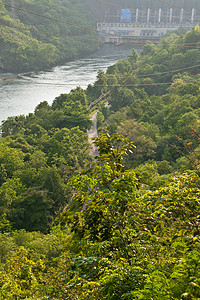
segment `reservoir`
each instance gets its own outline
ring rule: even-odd
[[[64,66],[59,66],[47,71],[41,71],[37,73],[33,72],[21,74],[0,73],[0,122],[7,119],[8,117],[22,114],[25,115],[34,111],[35,107],[42,101],[46,101],[50,104],[52,104],[53,100],[62,93],[68,93],[72,89],[78,86],[86,88],[88,84],[94,83],[99,69],[106,71],[107,67],[115,63],[120,59],[126,59],[132,49],[131,45],[116,46],[112,45],[104,45],[95,53],[87,57],[70,62],[67,62]]]

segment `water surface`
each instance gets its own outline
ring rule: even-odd
[[[86,88],[88,84],[93,83],[96,78],[97,72],[100,68],[105,71],[107,67],[115,63],[120,59],[126,59],[131,50],[131,46],[121,46],[105,45],[94,54],[84,58],[69,62],[62,66],[58,66],[48,71],[43,71],[36,73],[33,72],[25,74],[0,73],[0,122],[6,119],[10,116],[14,116],[22,114],[26,115],[31,112],[33,112],[36,106],[42,101],[47,101],[50,105],[54,99],[62,93],[67,93],[72,89],[78,86]]]

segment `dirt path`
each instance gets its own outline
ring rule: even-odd
[[[93,123],[93,125],[91,129],[87,132],[88,134],[88,141],[91,145],[89,152],[90,152],[90,155],[94,157],[96,154],[97,156],[97,149],[93,143],[92,137],[93,138],[98,136],[97,131],[97,112],[96,112],[92,115],[91,120]]]

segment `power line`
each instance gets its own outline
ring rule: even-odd
[[[96,2],[98,2],[109,5],[117,7],[123,9],[124,8],[128,8],[129,10],[130,8],[124,6],[122,6],[118,4],[114,3],[101,0],[96,0]],[[136,10],[134,9],[132,9],[131,7],[132,10]]]
[[[99,39],[86,38],[79,36],[72,36],[68,35],[56,34],[51,33],[44,31],[46,32],[40,31],[35,29],[35,30],[28,28],[24,28],[22,29],[26,31],[29,30],[30,32],[43,33],[49,35],[55,36],[59,36],[63,37],[72,38],[83,40],[87,40],[101,42]],[[139,38],[132,36],[134,37],[125,37],[131,40],[129,41],[131,42],[122,42],[127,44],[133,42],[134,44],[135,40],[137,42],[136,45],[145,45],[143,44],[147,42],[147,40],[143,38]],[[4,27],[8,27],[13,28],[19,31],[20,31],[19,27],[18,26],[6,25],[1,23]],[[112,33],[107,33],[105,34],[110,35],[116,37],[122,37],[121,35],[111,34]],[[158,44],[158,41],[154,41],[153,40],[154,44]],[[140,42],[142,43],[137,43]],[[101,32],[100,30],[99,32]]]
[[[129,84],[125,85],[124,83],[110,84],[95,84],[94,82],[94,86],[107,87],[117,87],[122,86],[122,85],[126,87],[137,86],[146,86],[167,85],[174,83],[175,82],[155,82],[153,83],[137,83]],[[33,80],[24,78],[0,78],[1,81],[4,82],[13,82],[26,83],[30,83],[30,84],[34,83],[36,85],[47,85],[53,83],[51,82],[56,80],[54,79],[51,80],[53,81],[41,82],[34,82]],[[72,86],[75,84],[71,83],[55,83],[54,81],[54,85],[59,86]],[[200,81],[200,79],[194,79],[194,80],[186,82],[187,83],[193,82],[194,81]],[[126,80],[128,78],[126,77],[122,77]],[[177,70],[172,71],[174,72],[179,71]],[[156,74],[150,74],[153,75],[158,75]],[[140,77],[136,77],[135,79],[139,78]],[[179,70],[183,70],[184,69],[179,69]],[[39,80],[43,80],[44,79],[39,79]],[[86,86],[87,86],[87,84],[83,85]],[[162,74],[166,72],[161,73]],[[192,66],[195,67],[197,66]],[[189,68],[184,68],[187,69]],[[149,75],[144,75],[147,76]],[[191,66],[190,68],[192,68]],[[38,80],[38,78],[36,79]],[[50,80],[49,78],[48,80]]]
[[[200,63],[199,65],[192,66],[179,69],[175,70],[171,70],[162,72],[149,74],[144,75],[140,75],[136,77],[139,78],[153,76],[161,75],[171,73],[176,73],[182,71],[184,71],[195,68],[200,67]]]
[[[142,83],[126,84],[128,85],[122,84],[105,85],[103,84],[95,84],[95,87],[130,87],[147,86],[153,86],[166,85],[170,85],[174,83],[175,82],[159,82],[155,83]],[[23,83],[34,83],[31,81],[25,81],[18,79],[14,80],[14,79],[10,80],[7,80],[7,82],[19,82],[19,81]],[[55,86],[73,86],[73,84],[65,83],[54,83]],[[52,83],[50,82],[36,82],[33,84],[38,85],[48,85]],[[194,81],[199,81],[200,81],[200,80],[193,80],[193,81],[183,82],[186,83],[190,83]],[[86,84],[82,86],[87,86]]]
[[[98,30],[97,30],[87,27],[80,25],[75,24],[65,21],[60,20],[50,17],[42,15],[38,13],[33,12],[19,8],[16,7],[11,5],[6,4],[2,2],[0,5],[4,5],[10,7],[15,8],[22,11],[39,16],[49,19],[56,20],[56,21],[72,25],[77,27],[77,26],[82,28],[89,29],[96,32],[102,32]],[[43,32],[36,30],[35,29],[34,32],[44,33],[49,35],[60,36],[69,38],[82,39],[94,41],[100,41],[98,40],[86,38],[83,38],[79,36],[71,36],[67,35],[55,34],[47,32]],[[175,44],[181,46],[188,47],[186,46],[190,47],[190,45],[195,44],[197,43],[189,43],[184,45],[182,44]],[[154,76],[160,74],[164,74],[162,73],[156,73],[158,74],[142,75],[139,77]],[[1,24],[5,26],[5,27],[9,27],[17,29],[19,32],[19,29],[20,28],[9,25],[7,25]],[[143,39],[138,39],[133,37],[132,40],[135,41],[147,41]],[[22,28],[25,30],[33,31],[29,28],[30,29]],[[164,73],[174,72],[176,71],[168,71],[170,72],[166,72]],[[113,35],[117,37],[117,35],[113,34]],[[100,0],[95,0],[98,1],[102,1]],[[185,68],[184,69],[180,69],[180,70],[184,70]],[[196,68],[198,66],[197,64]],[[108,3],[111,4],[113,3]],[[103,2],[105,2],[104,0]],[[139,43],[138,44],[139,46]]]
[[[21,28],[26,31],[29,30],[31,32],[39,33],[43,33],[48,35],[64,37],[69,38],[73,38],[83,40],[87,40],[101,42],[99,39],[86,38],[79,36],[74,36],[59,34],[50,33],[46,31],[45,32],[35,29],[35,30],[28,28]],[[130,42],[122,42],[124,43],[128,43],[136,41],[142,43],[137,43],[137,45],[144,45],[144,42],[145,44],[147,40],[142,38],[130,37],[125,37],[131,40],[130,41]],[[1,23],[0,25],[3,25],[4,27],[8,27],[16,29],[17,31],[21,31],[20,30],[18,26],[9,25],[6,25]],[[112,33],[107,33],[105,34],[110,35],[116,37],[122,37],[121,35],[111,34]],[[155,41],[153,42],[156,44],[159,42]],[[100,32],[101,34],[101,31],[97,31]]]
[[[77,24],[62,20],[47,16],[41,14],[28,10],[20,8],[17,7],[12,5],[6,4],[4,2],[0,2],[0,5],[3,5],[7,7],[13,8],[17,10],[22,11],[26,13],[34,15],[47,19],[62,23],[75,27],[92,31],[98,33],[102,33],[101,31],[96,29],[92,28],[82,25]],[[126,36],[126,39],[130,40],[134,42],[135,41],[142,41],[146,42],[146,39],[138,39],[134,37]],[[110,33],[105,32],[104,34],[111,36],[118,37],[122,37],[122,36]],[[101,0],[97,0],[99,1]]]
[[[140,75],[135,78],[140,78],[154,76],[166,74],[171,73],[177,73],[181,71],[185,71],[190,69],[194,69],[195,68],[200,67],[200,63],[199,65],[196,65],[179,69],[172,70],[156,73],[148,74],[144,75]],[[21,82],[33,82],[32,80],[27,78],[28,79],[24,78],[3,78],[3,79],[1,78],[2,81],[6,81],[13,80]],[[128,76],[120,76],[120,77],[118,76],[117,78],[122,78],[126,79],[134,75],[135,74],[132,74]],[[40,79],[38,80],[42,80],[44,79]],[[67,85],[71,85],[73,84],[69,84]],[[54,81],[54,79],[51,80]],[[136,69],[135,71],[137,71]],[[112,73],[111,75],[113,75]],[[49,78],[48,80],[50,80]],[[44,84],[46,84],[45,82]]]
[[[26,9],[18,8],[18,7],[7,4],[3,3],[5,2],[0,2],[0,5],[3,5],[7,7],[13,8],[20,11],[33,15],[41,17],[46,19],[55,21],[61,23],[69,25],[75,27],[92,31],[98,33],[102,33],[101,31],[93,28],[82,25],[80,25],[66,21],[51,17],[40,14]],[[134,37],[128,37],[128,36],[125,38],[132,40],[132,41],[137,40],[139,40]],[[111,33],[105,33],[105,34],[110,36],[121,37]],[[140,41],[145,39],[139,39]]]
[[[136,75],[136,78],[141,78],[154,76],[167,74],[172,73],[176,73],[180,72],[185,71],[199,67],[200,67],[200,64],[199,64],[197,65],[196,65],[188,67],[178,69],[174,70],[172,70],[161,72],[148,74],[140,75]],[[131,75],[123,76],[119,76],[115,77],[118,79],[122,78],[122,79],[126,77],[126,79],[130,78],[135,75],[133,74],[129,74]],[[132,71],[134,71],[134,73],[137,72],[137,69]],[[111,75],[113,75],[112,73]]]
[[[182,9],[182,7],[175,5],[164,0],[156,0],[162,3],[167,4],[169,6],[174,7],[178,9]],[[184,11],[191,12],[191,11],[187,9],[183,9],[186,10]],[[199,12],[198,10],[197,12]]]
[[[200,67],[200,65],[196,65],[192,66],[175,70],[171,70],[163,72],[149,74],[139,75],[138,74],[137,78],[147,77],[160,75],[172,73],[176,73],[181,71],[185,71],[190,69]],[[46,34],[59,36],[71,38],[75,38],[79,39],[79,37],[77,36],[67,36],[58,34],[54,34],[46,32],[42,32]],[[187,45],[177,44],[174,45],[186,46],[190,47],[192,45],[197,43],[188,43]],[[19,28],[15,28],[14,26],[10,26],[2,24],[3,25],[6,27],[10,27],[19,30]],[[99,40],[88,39],[84,38],[87,40],[97,41]],[[127,78],[133,76],[133,74],[132,74],[128,76],[127,77]],[[124,76],[119,77],[119,76],[116,78],[124,78]],[[34,32],[39,32],[36,30],[34,30]],[[85,39],[81,37],[80,37],[80,39]],[[138,70],[134,70],[135,72]],[[25,27],[24,30],[26,30]]]
[[[86,40],[96,42],[102,42],[98,39],[88,38],[80,36],[76,36],[59,34],[51,33],[46,31],[42,31],[35,28],[36,29],[31,28],[27,28],[23,27],[24,28],[19,28],[19,26],[9,25],[1,23],[0,24],[0,25],[6,27],[10,28],[15,29],[20,32],[22,31],[20,30],[28,31],[36,33],[44,34],[52,36],[67,38],[72,38],[80,40]],[[144,45],[144,41],[145,42],[149,41],[145,39],[134,38],[133,42],[134,41],[137,41],[136,45]],[[183,44],[173,43],[173,45],[185,47],[192,47],[190,46],[195,45],[198,43],[187,43]],[[153,41],[154,44],[158,44],[160,42],[156,41]],[[168,43],[162,42],[163,45],[168,45]],[[125,41],[123,43],[127,44],[131,42]],[[123,36],[119,36],[114,34],[115,37],[121,37]],[[195,48],[200,48],[196,46]],[[142,43],[139,43],[140,42]]]
[[[122,87],[122,85],[125,87],[144,86],[148,86],[165,85],[169,85],[173,83],[174,82],[168,82],[166,83],[138,83],[126,85],[122,84],[104,85],[102,84],[95,84],[95,87]],[[5,81],[8,82],[15,82],[28,83],[32,84],[33,82],[34,81],[26,81],[18,79],[14,79],[10,80],[9,79]],[[55,83],[54,81],[54,86],[71,86],[74,84],[66,83]],[[37,85],[48,85],[53,83],[51,82],[34,82],[34,84]],[[86,85],[83,86],[87,86],[87,83]]]
[[[194,69],[195,68],[200,67],[200,64],[192,66],[191,66],[179,69],[172,70],[156,73],[142,75],[136,76],[136,78],[140,78],[154,76],[166,74],[173,73],[177,73],[181,71],[185,71],[190,69]],[[27,78],[9,78],[0,78],[2,81],[6,81],[13,80],[21,82],[34,82],[31,79]],[[130,74],[132,75],[124,76],[117,76],[117,78],[122,78],[126,79],[129,78],[135,74]],[[40,79],[38,80],[42,80],[44,79]],[[54,79],[51,80],[54,81]],[[136,71],[138,70],[133,70]],[[73,84],[68,84],[71,85]],[[111,75],[113,75],[112,73]],[[48,80],[50,80],[49,78]]]
[[[85,29],[95,32],[99,32],[99,31],[93,28],[88,27],[83,25],[76,24],[63,20],[62,20],[55,18],[43,15],[39,13],[35,12],[25,9],[20,8],[12,5],[7,4],[3,2],[0,2],[0,5],[4,5],[4,6],[18,10],[26,13],[41,17],[46,19],[51,20],[62,23],[75,27],[83,29]]]
[[[25,9],[19,8],[15,6],[7,4],[3,3],[5,2],[0,2],[0,5],[3,5],[8,7],[13,8],[17,10],[22,11],[26,13],[34,15],[47,19],[62,23],[75,27],[88,30],[99,33],[103,33],[101,31],[96,29],[81,25],[76,24],[66,21],[62,20],[47,16],[31,11]],[[114,34],[109,33],[105,33],[105,34],[110,36],[121,37]],[[127,39],[136,40],[137,40],[136,38],[132,37],[126,37]]]
[[[35,28],[36,29],[30,28],[22,28],[20,29],[18,26],[4,24],[0,23],[0,25],[4,26],[5,27],[16,29],[17,31],[21,32],[21,29],[23,30],[26,31],[31,31],[29,32],[44,34],[52,36],[68,38],[78,39],[82,40],[86,40],[100,42],[100,40],[96,39],[88,38],[80,36],[67,35],[61,34],[52,33],[45,31],[41,31]]]
[[[95,83],[95,86],[110,87],[130,87],[145,86],[150,86],[165,85],[170,85],[174,83],[175,82],[159,82],[157,83],[140,83],[130,84],[126,84],[126,85],[122,83],[122,84],[105,85],[101,84],[103,85],[96,85]],[[183,83],[190,83],[194,81],[198,81],[199,82],[200,80],[196,80],[198,79],[195,80],[186,82]]]
[[[162,0],[158,0],[159,2],[169,5],[171,7],[173,7],[179,9],[182,8],[166,1]]]

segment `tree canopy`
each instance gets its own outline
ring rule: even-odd
[[[121,60],[105,72],[100,70],[93,85],[89,85],[85,91],[78,87],[69,93],[58,96],[51,105],[44,101],[37,106],[34,112],[26,116],[9,117],[1,126],[0,151],[0,299],[109,299],[114,300],[147,299],[200,299],[199,247],[200,247],[199,229],[200,165],[199,147],[200,135],[200,77],[198,73],[199,45],[199,27],[183,35],[173,34],[163,38],[158,46],[147,42],[139,56],[133,50],[126,60]],[[89,154],[89,147],[87,131],[91,125],[90,116],[97,109],[98,137],[93,139],[98,153],[93,159]]]
[[[81,55],[94,51],[98,46],[97,38],[95,32],[80,27],[94,28],[94,21],[92,16],[83,2],[79,0],[67,0],[54,2],[50,0],[46,1],[40,1],[36,0],[32,1],[22,0],[18,0],[14,7],[0,5],[0,20],[1,24],[0,33],[0,48],[1,62],[5,70],[13,71],[17,72],[31,70],[39,70],[50,67],[54,65],[62,63]],[[81,26],[73,26],[68,23],[77,24]]]

